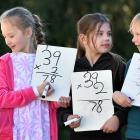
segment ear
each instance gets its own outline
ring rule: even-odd
[[[84,45],[84,46],[87,45],[87,36],[85,34],[81,34],[80,33],[79,38],[80,43]]]
[[[26,28],[25,33],[25,35],[28,37],[26,38],[31,38],[31,37],[33,33],[32,29],[33,28],[30,27]]]

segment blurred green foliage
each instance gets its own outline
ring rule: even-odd
[[[113,29],[114,46],[112,51],[117,53],[123,56],[124,58],[129,59],[132,55],[134,51],[137,51],[136,47],[132,44],[131,40],[132,38],[130,34],[129,32],[128,34],[129,26],[130,22],[134,15],[138,13],[139,11],[140,0],[7,0],[0,4],[0,14],[6,10],[10,8],[12,8],[16,6],[23,6],[30,10],[35,14],[39,15],[43,21],[46,25],[45,30],[47,37],[47,43],[51,45],[55,45],[69,47],[76,47],[76,37],[77,39],[76,30],[76,24],[80,17],[82,17],[84,14],[96,12],[100,12],[106,14],[110,19],[112,21]],[[3,38],[1,34],[0,35],[0,56],[8,51],[10,51],[6,46]],[[66,131],[64,135],[64,139],[66,140],[66,135],[65,137]]]
[[[47,37],[47,40],[48,44],[69,47],[76,47],[76,23],[80,17],[87,13],[100,12],[106,14],[111,19],[113,26],[114,46],[112,51],[118,53],[127,59],[132,56],[133,52],[137,50],[135,46],[131,43],[131,36],[129,32],[128,34],[129,24],[134,15],[139,12],[139,8],[140,2],[139,0],[132,1],[128,0],[99,0],[85,0],[32,0],[27,0],[29,1],[23,0],[7,0],[3,3],[1,3],[0,8],[0,14],[6,10],[15,6],[23,6],[27,8],[33,12],[34,13],[39,15],[46,25],[45,29]],[[5,46],[5,44],[1,35],[0,38],[0,55],[10,50]]]

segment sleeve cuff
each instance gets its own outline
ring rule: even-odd
[[[40,95],[37,89],[37,87],[32,87],[35,95],[37,96],[35,97],[39,97]]]

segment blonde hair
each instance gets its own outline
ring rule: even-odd
[[[129,31],[132,32],[132,25],[137,22],[139,22],[140,24],[140,13],[139,13],[135,15],[130,24]]]
[[[9,19],[9,21],[13,22],[17,27],[24,31],[27,27],[31,27],[33,32],[32,39],[33,37],[33,43],[35,47],[36,50],[37,44],[45,44],[45,35],[42,29],[43,28],[43,24],[41,22],[40,18],[36,15],[32,14],[30,11],[23,7],[16,7],[11,9],[10,9],[6,11],[1,15],[0,19],[0,23],[5,19]],[[13,18],[15,19],[12,19]]]

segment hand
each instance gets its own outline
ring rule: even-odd
[[[115,116],[113,116],[105,122],[103,126],[102,125],[101,130],[105,133],[112,133],[117,131],[119,127],[119,121],[118,117],[114,115]]]
[[[37,87],[37,89],[40,95],[40,97],[45,89],[46,85],[49,85],[48,91],[46,91],[47,93],[46,94],[47,96],[51,95],[54,90],[50,83],[46,81],[45,80],[42,84]]]
[[[124,94],[119,91],[115,91],[113,94],[113,101],[123,107],[131,107],[132,105],[132,101]]]
[[[60,107],[68,108],[66,107],[70,106],[71,97],[67,97],[61,96],[59,99],[58,103]]]
[[[76,128],[80,126],[80,121],[75,121],[77,122],[73,122],[68,126],[73,129],[74,128]],[[67,121],[74,118],[80,118],[80,116],[78,115],[69,115],[67,119]]]

